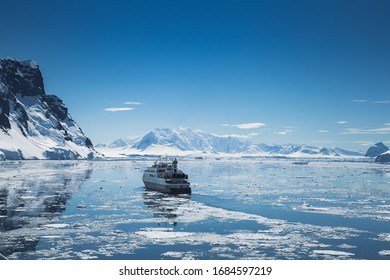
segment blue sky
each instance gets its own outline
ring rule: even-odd
[[[95,144],[133,135],[141,135],[157,127],[172,128],[189,127],[223,135],[238,135],[258,143],[302,143],[320,146],[336,146],[364,151],[369,144],[380,141],[390,144],[390,1],[328,0],[307,1],[183,0],[171,1],[167,0],[85,1],[2,0],[0,23],[1,33],[0,56],[23,60],[32,59],[38,62],[43,73],[47,94],[55,94],[63,99],[73,117]]]

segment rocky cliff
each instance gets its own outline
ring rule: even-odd
[[[367,157],[376,157],[384,153],[390,149],[380,141],[379,143],[377,143],[373,146],[368,149],[365,155]]]
[[[91,159],[98,156],[89,138],[85,136],[81,129],[69,114],[68,109],[60,98],[54,95],[46,95],[42,75],[38,65],[33,61],[20,61],[12,59],[0,59],[0,159],[10,159],[14,160],[21,159]]]

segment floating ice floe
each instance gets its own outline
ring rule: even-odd
[[[69,224],[63,223],[59,223],[57,224],[48,224],[44,225],[45,227],[52,228],[65,228],[70,226]]]
[[[82,260],[98,259],[97,258],[97,256],[94,256],[91,254],[96,253],[96,252],[92,250],[84,250],[81,252],[75,252],[75,255]]]
[[[178,258],[178,259],[182,258],[183,254],[183,252],[178,252],[168,251],[170,252],[163,253],[162,256],[170,257],[174,258]]]
[[[341,244],[337,246],[338,248],[345,249],[353,249],[358,247],[356,246],[347,244],[343,243],[345,244]]]
[[[172,230],[174,229],[160,228],[145,228],[138,231],[134,233],[148,238],[155,239],[163,239],[180,238],[190,236],[196,234],[192,232],[176,232]]]
[[[390,256],[390,250],[382,250],[378,252],[379,255],[384,256]]]
[[[390,242],[390,233],[382,233],[378,235],[378,239],[382,241],[385,241]]]
[[[343,251],[329,250],[313,250],[313,253],[319,255],[323,255],[339,257],[347,257],[354,256],[354,253],[347,252]]]
[[[33,241],[40,241],[34,252],[15,252],[8,258],[62,259],[116,258],[125,256],[129,259],[136,259],[146,253],[152,253],[153,258],[194,259],[343,259],[357,258],[362,259],[368,257],[359,244],[366,241],[376,242],[382,250],[375,255],[380,259],[388,253],[387,242],[390,242],[390,236],[383,221],[377,221],[375,217],[389,217],[390,203],[389,196],[371,173],[364,174],[360,172],[371,167],[365,164],[344,167],[337,163],[316,162],[310,165],[307,173],[316,180],[290,179],[299,173],[283,163],[269,160],[259,173],[259,166],[247,161],[241,170],[232,169],[228,160],[224,169],[212,170],[199,168],[199,163],[184,161],[195,173],[193,177],[197,188],[191,197],[178,197],[146,192],[138,185],[139,173],[130,167],[136,164],[142,166],[141,170],[149,164],[141,162],[93,162],[93,173],[86,172],[90,167],[81,165],[85,170],[76,174],[76,164],[65,169],[56,163],[24,163],[16,169],[10,161],[8,171],[0,173],[0,180],[10,186],[0,190],[0,194],[7,198],[7,209],[19,210],[24,203],[27,211],[12,211],[17,215],[4,217],[24,226],[0,233],[0,244],[20,244],[20,239],[29,244]],[[125,173],[130,183],[120,190],[117,179],[123,179]],[[322,220],[325,214],[339,215],[333,220]],[[33,173],[42,174],[38,183],[32,178]],[[371,227],[370,223],[358,222],[368,220],[379,227]],[[29,172],[30,166],[42,165]],[[100,186],[104,186],[105,191],[97,191]],[[357,217],[359,221],[346,219]],[[311,204],[304,207],[305,200]],[[289,210],[295,205],[297,211]],[[62,201],[66,208],[60,208]]]
[[[191,260],[195,259],[195,254],[192,252],[183,252],[173,251],[169,251],[162,254],[160,255],[163,257],[167,257],[177,259],[187,260]]]
[[[329,212],[329,208],[319,207],[315,207],[307,203],[305,203],[300,207],[298,207],[302,210],[311,211],[326,212]]]

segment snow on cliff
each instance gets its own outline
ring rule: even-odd
[[[43,79],[37,63],[33,61],[25,61],[23,62],[12,59],[0,59],[0,159],[90,159],[95,157],[99,154],[94,150],[92,143],[89,138],[85,136],[81,129],[68,113],[68,109],[59,97],[52,95],[46,95],[44,88]]]

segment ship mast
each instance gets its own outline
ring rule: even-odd
[[[177,173],[177,166],[178,162],[176,158],[175,158],[172,163],[173,165],[173,173]]]

